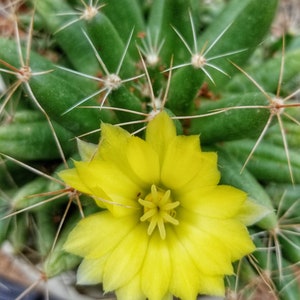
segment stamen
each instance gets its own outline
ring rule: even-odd
[[[154,185],[152,185],[150,193],[143,199],[138,199],[138,202],[142,205],[144,210],[144,214],[140,218],[141,222],[148,221],[149,225],[147,231],[148,235],[151,235],[157,227],[161,238],[164,239],[166,238],[166,232],[165,223],[169,223],[173,225],[178,225],[179,221],[175,218],[176,214],[175,208],[179,206],[181,202],[177,201],[173,202],[171,196],[171,191],[169,190],[165,191],[161,189],[159,189]]]
[[[158,220],[158,225],[157,223],[159,231],[159,232],[162,239],[165,239],[166,237],[166,231],[164,223],[164,221],[162,218]]]
[[[149,208],[153,208],[157,206],[152,202],[141,199],[139,199],[138,202],[143,205],[143,206]]]
[[[148,211],[140,218],[141,221],[145,221],[153,217],[156,213],[157,212],[153,209],[152,209]]]

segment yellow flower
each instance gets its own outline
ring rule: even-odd
[[[233,274],[232,262],[252,252],[255,248],[246,229],[247,209],[251,207],[244,192],[231,186],[219,185],[220,174],[217,168],[217,154],[212,152],[201,152],[199,136],[177,136],[173,122],[165,112],[160,112],[147,126],[145,140],[132,136],[125,130],[109,124],[102,124],[102,137],[98,147],[82,143],[80,151],[84,161],[75,162],[75,168],[63,171],[59,175],[67,184],[81,192],[90,195],[103,210],[81,220],[70,234],[64,247],[66,251],[84,257],[77,274],[79,284],[94,284],[102,282],[106,292],[115,291],[119,299],[148,299],[152,300],[169,299],[174,295],[182,299],[195,299],[198,293],[224,295],[224,276]]]

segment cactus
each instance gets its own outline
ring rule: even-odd
[[[8,1],[0,6],[5,25],[2,29],[0,41],[0,71],[2,82],[0,109],[0,245],[9,240],[15,255],[26,255],[28,247],[34,251],[34,258],[28,258],[42,270],[39,281],[45,281],[68,271],[75,272],[80,262],[80,257],[67,252],[64,245],[70,233],[80,220],[103,209],[86,193],[66,184],[59,176],[63,170],[74,168],[77,160],[87,160],[96,153],[103,122],[122,127],[132,135],[144,138],[146,126],[162,111],[166,111],[174,122],[178,134],[200,136],[202,150],[217,153],[222,184],[230,185],[247,193],[248,198],[265,212],[248,228],[257,250],[234,263],[234,275],[225,276],[226,299],[258,299],[271,294],[276,299],[299,299],[300,224],[299,207],[300,168],[299,139],[300,129],[299,76],[300,58],[299,35],[279,27],[280,35],[272,34],[271,30],[278,8],[278,0],[226,0],[202,1],[159,0],[147,1],[132,0],[86,1],[38,0],[33,1]],[[127,295],[131,300],[138,295]]]

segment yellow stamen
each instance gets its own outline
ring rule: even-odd
[[[180,205],[179,201],[173,202],[171,196],[171,191],[158,190],[154,183],[151,187],[151,192],[143,199],[139,199],[138,202],[144,207],[144,213],[139,220],[143,222],[147,220],[149,223],[147,232],[150,236],[154,231],[156,227],[158,228],[161,238],[164,239],[166,238],[166,232],[165,223],[170,223],[174,225],[178,225],[179,223],[177,219],[175,218],[176,212],[174,209]]]

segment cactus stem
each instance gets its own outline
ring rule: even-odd
[[[38,72],[32,72],[30,65],[30,55],[32,39],[33,27],[34,16],[35,10],[33,10],[32,15],[30,21],[29,29],[27,39],[25,57],[23,56],[18,25],[16,17],[14,19],[14,29],[15,33],[18,56],[21,67],[18,69],[5,62],[2,59],[0,62],[11,69],[12,71],[1,69],[2,71],[10,73],[16,76],[17,80],[8,91],[8,95],[4,101],[0,109],[0,114],[13,94],[18,88],[23,83],[30,97],[35,104],[45,117],[48,123],[53,135],[58,150],[63,161],[67,167],[65,156],[51,121],[48,115],[39,103],[32,91],[30,86],[29,81],[32,76],[37,76],[41,75],[46,74],[54,70],[49,70]]]
[[[149,114],[142,112],[136,111],[124,108],[115,107],[109,106],[101,106],[103,107],[97,106],[81,106],[78,108],[88,108],[101,109],[99,108],[103,109],[119,111],[135,114],[143,116],[147,117],[146,116]]]
[[[86,102],[88,100],[100,94],[105,91],[105,94],[101,101],[100,109],[101,109],[110,93],[114,90],[118,89],[121,85],[127,82],[135,80],[144,76],[144,74],[142,74],[129,78],[122,80],[119,76],[120,71],[126,54],[133,34],[134,29],[131,30],[130,36],[126,45],[122,56],[120,60],[119,64],[115,73],[110,73],[98,52],[93,44],[93,43],[85,31],[83,29],[83,33],[88,41],[102,69],[104,70],[105,74],[104,78],[101,78],[82,73],[77,71],[60,66],[57,67],[61,69],[77,75],[97,81],[104,85],[101,89],[81,100],[66,110],[63,115],[71,111],[75,108]]]
[[[64,184],[64,182],[58,179],[43,172],[37,169],[14,158],[5,154],[1,153],[0,154],[0,155],[4,157],[5,159],[9,160],[26,169],[35,174],[43,177],[50,180],[60,184],[63,186]]]
[[[38,202],[34,204],[27,206],[24,208],[15,210],[15,203],[11,202],[10,204],[9,211],[13,211],[0,218],[0,221],[7,219],[20,214],[54,201],[68,195],[69,200],[59,225],[51,248],[50,253],[53,251],[60,232],[65,221],[71,204],[75,201],[77,205],[80,214],[83,219],[85,217],[81,203],[79,198],[80,194],[78,191],[73,188],[66,186],[64,182],[43,172],[13,158],[7,155],[1,154],[4,158],[8,159],[29,170],[36,174],[52,181],[58,183],[64,187],[58,190],[41,193],[29,195],[25,198],[28,199],[38,197],[46,197],[50,196],[51,197],[46,199]]]
[[[257,140],[245,162],[241,171],[245,168],[259,144],[262,140],[265,134],[270,126],[274,116],[276,116],[278,121],[282,138],[283,146],[285,150],[287,162],[289,170],[291,182],[294,184],[294,177],[290,159],[289,150],[284,127],[282,120],[281,115],[285,116],[296,123],[296,124],[300,125],[299,121],[292,117],[284,111],[284,108],[289,107],[299,107],[300,105],[299,103],[289,104],[284,104],[289,100],[299,93],[300,89],[298,89],[294,92],[284,98],[280,98],[280,92],[282,83],[284,68],[285,41],[285,38],[283,34],[282,51],[282,56],[276,95],[277,96],[273,97],[267,93],[261,85],[251,76],[244,70],[232,61],[231,63],[247,77],[258,89],[266,98],[271,105],[264,107],[270,110],[270,115],[265,126]]]
[[[7,219],[27,211],[53,201],[62,197],[69,194],[70,192],[70,188],[68,188],[54,192],[59,194],[48,199],[41,201],[29,206],[19,210],[13,212],[6,215],[0,219],[0,221]],[[43,193],[39,194],[32,195],[28,198],[34,197],[41,196],[47,196],[50,194],[48,193]],[[53,192],[50,193],[53,194]]]
[[[300,200],[295,201],[287,210],[283,209],[283,204],[285,200],[285,194],[284,192],[278,204],[277,211],[278,221],[276,226],[272,229],[268,231],[264,231],[256,234],[258,238],[261,234],[267,238],[267,246],[268,256],[267,269],[271,270],[275,267],[271,268],[272,263],[271,260],[271,254],[274,249],[275,251],[277,264],[276,269],[280,280],[282,280],[284,276],[284,272],[282,257],[282,246],[279,238],[284,239],[292,247],[298,252],[300,249],[299,245],[298,245],[289,238],[289,236],[293,236],[298,237],[300,236],[299,230],[300,226],[299,222],[299,218],[293,216],[294,211]]]
[[[147,80],[150,92],[151,104],[152,109],[149,113],[145,113],[126,109],[122,108],[106,106],[80,106],[83,108],[96,108],[114,110],[118,111],[122,111],[139,115],[145,116],[145,119],[141,120],[125,122],[116,124],[116,125],[121,126],[137,124],[148,122],[154,118],[158,113],[164,109],[165,104],[167,100],[167,95],[169,90],[171,79],[172,70],[170,70],[165,93],[163,99],[155,97],[151,81],[146,65],[145,61],[142,56],[142,53],[138,47],[138,49],[141,60],[145,73]],[[77,137],[80,138],[98,132],[100,132],[100,128],[84,134]],[[133,132],[132,135],[134,135],[144,130],[146,128],[145,126]],[[178,117],[170,117],[176,119]],[[173,58],[171,61],[171,66],[172,64]],[[85,101],[80,101],[83,102]]]
[[[194,52],[191,48],[180,32],[174,27],[172,26],[173,29],[181,40],[191,56],[190,62],[185,63],[172,67],[172,69],[176,69],[181,68],[187,66],[192,66],[197,69],[201,69],[213,84],[216,85],[212,77],[209,72],[204,67],[209,67],[214,69],[218,71],[227,76],[229,76],[227,73],[217,66],[213,64],[209,63],[209,61],[228,56],[236,54],[246,50],[247,49],[242,49],[226,53],[208,58],[207,55],[229,28],[231,24],[228,25],[210,45],[207,49],[207,41],[204,45],[200,51],[198,51],[197,40],[195,28],[191,13],[189,11],[189,16],[191,25],[194,47]],[[165,72],[170,70],[170,68],[165,70]]]
[[[69,211],[71,204],[75,197],[77,204],[79,204],[79,209],[82,219],[84,216],[84,214],[82,208],[81,203],[78,196],[78,192],[76,191],[72,191],[70,194],[68,191],[69,196],[69,200],[66,207],[62,217],[55,235],[55,237],[51,247],[50,254],[53,252],[57,242],[59,234],[60,234],[62,227],[66,219],[68,211]]]
[[[160,59],[159,55],[162,48],[165,42],[165,39],[163,39],[159,42],[158,40],[159,34],[157,31],[155,34],[154,41],[152,41],[152,37],[149,29],[148,28],[146,35],[146,41],[145,38],[141,39],[142,44],[139,48],[139,49],[144,56],[148,65],[152,67],[156,66],[159,63]]]
[[[79,16],[79,17],[68,22],[59,28],[53,33],[56,34],[70,26],[80,21],[81,20],[90,20],[94,18],[97,15],[101,8],[102,8],[107,4],[102,4],[98,5],[98,0],[94,3],[93,4],[93,0],[90,0],[88,5],[82,0],[80,0],[83,6],[83,8],[79,8],[77,12],[70,12],[55,14],[58,16]]]

